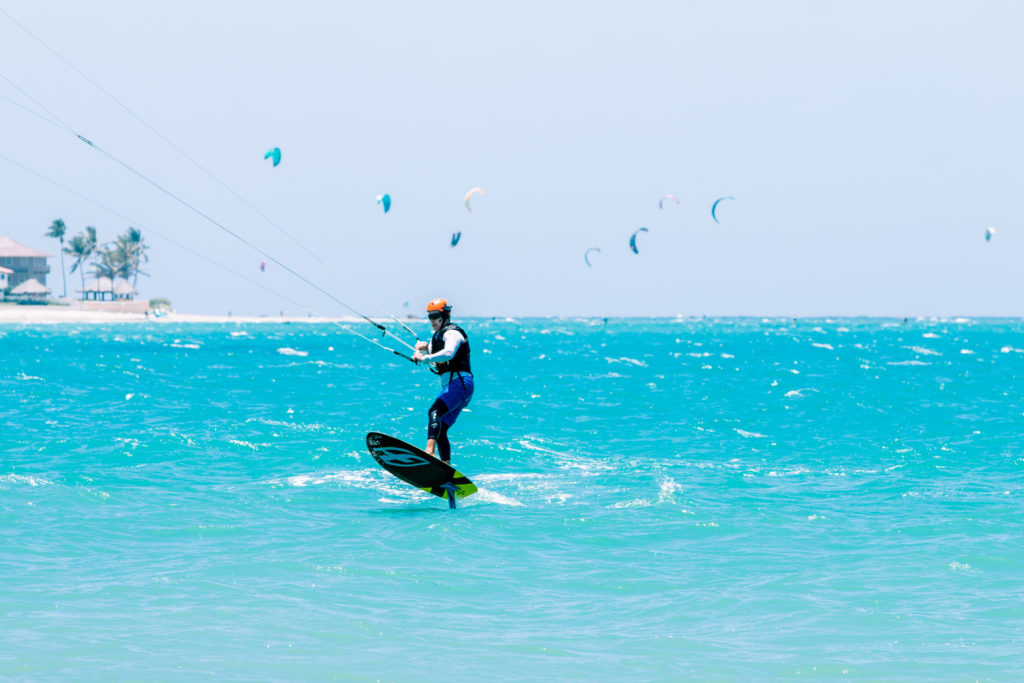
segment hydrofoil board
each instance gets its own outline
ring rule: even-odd
[[[386,434],[371,431],[366,437],[368,449],[378,464],[393,475],[411,485],[424,491],[448,500],[451,508],[456,508],[455,501],[475,493],[478,489],[469,479],[445,462],[412,445]]]

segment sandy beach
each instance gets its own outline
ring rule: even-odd
[[[353,318],[334,318],[299,316],[218,316],[171,312],[156,316],[151,314],[128,312],[86,310],[63,306],[40,306],[32,305],[0,304],[0,324],[40,324],[85,323],[110,324],[119,323],[149,323],[153,324],[178,323],[309,323],[315,324],[356,322],[360,319]]]

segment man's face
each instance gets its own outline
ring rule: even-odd
[[[439,313],[431,313],[427,315],[433,331],[436,332],[440,329],[443,323],[443,316]]]

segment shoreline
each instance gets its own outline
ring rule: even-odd
[[[58,306],[0,305],[0,325],[11,324],[41,324],[86,323],[104,324],[115,323],[151,323],[155,324],[178,323],[242,323],[246,324],[259,323],[283,323],[336,324],[360,322],[362,318],[350,317],[339,317],[335,318],[299,316],[235,316],[194,314],[171,312],[157,316],[151,314],[129,312],[84,310]]]

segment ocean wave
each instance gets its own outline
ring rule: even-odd
[[[247,423],[255,423],[273,427],[284,427],[293,431],[306,432],[316,432],[333,429],[330,426],[318,423],[298,423],[262,418],[249,418],[244,421]]]
[[[632,365],[638,367],[648,367],[648,364],[644,361],[627,357],[614,358],[610,358],[606,357],[605,360],[611,363],[620,363]]]
[[[620,501],[608,506],[615,509],[629,508],[650,507],[665,504],[670,504],[675,502],[675,494],[683,492],[683,487],[670,477],[663,477],[659,482],[659,488],[657,498],[638,498],[627,501]],[[683,510],[684,514],[695,514],[687,510]]]
[[[514,499],[489,489],[479,487],[477,493],[466,499],[460,504],[465,505],[473,503],[491,503],[510,506],[521,507],[525,507],[525,504]]]
[[[910,350],[916,353],[921,355],[936,356],[940,356],[943,354],[940,352],[926,347],[918,346],[905,346],[901,348]]]
[[[52,485],[53,482],[44,478],[30,475],[10,474],[5,475],[0,475],[0,487],[7,485],[17,486],[18,485],[27,485],[31,487],[35,487]]]

